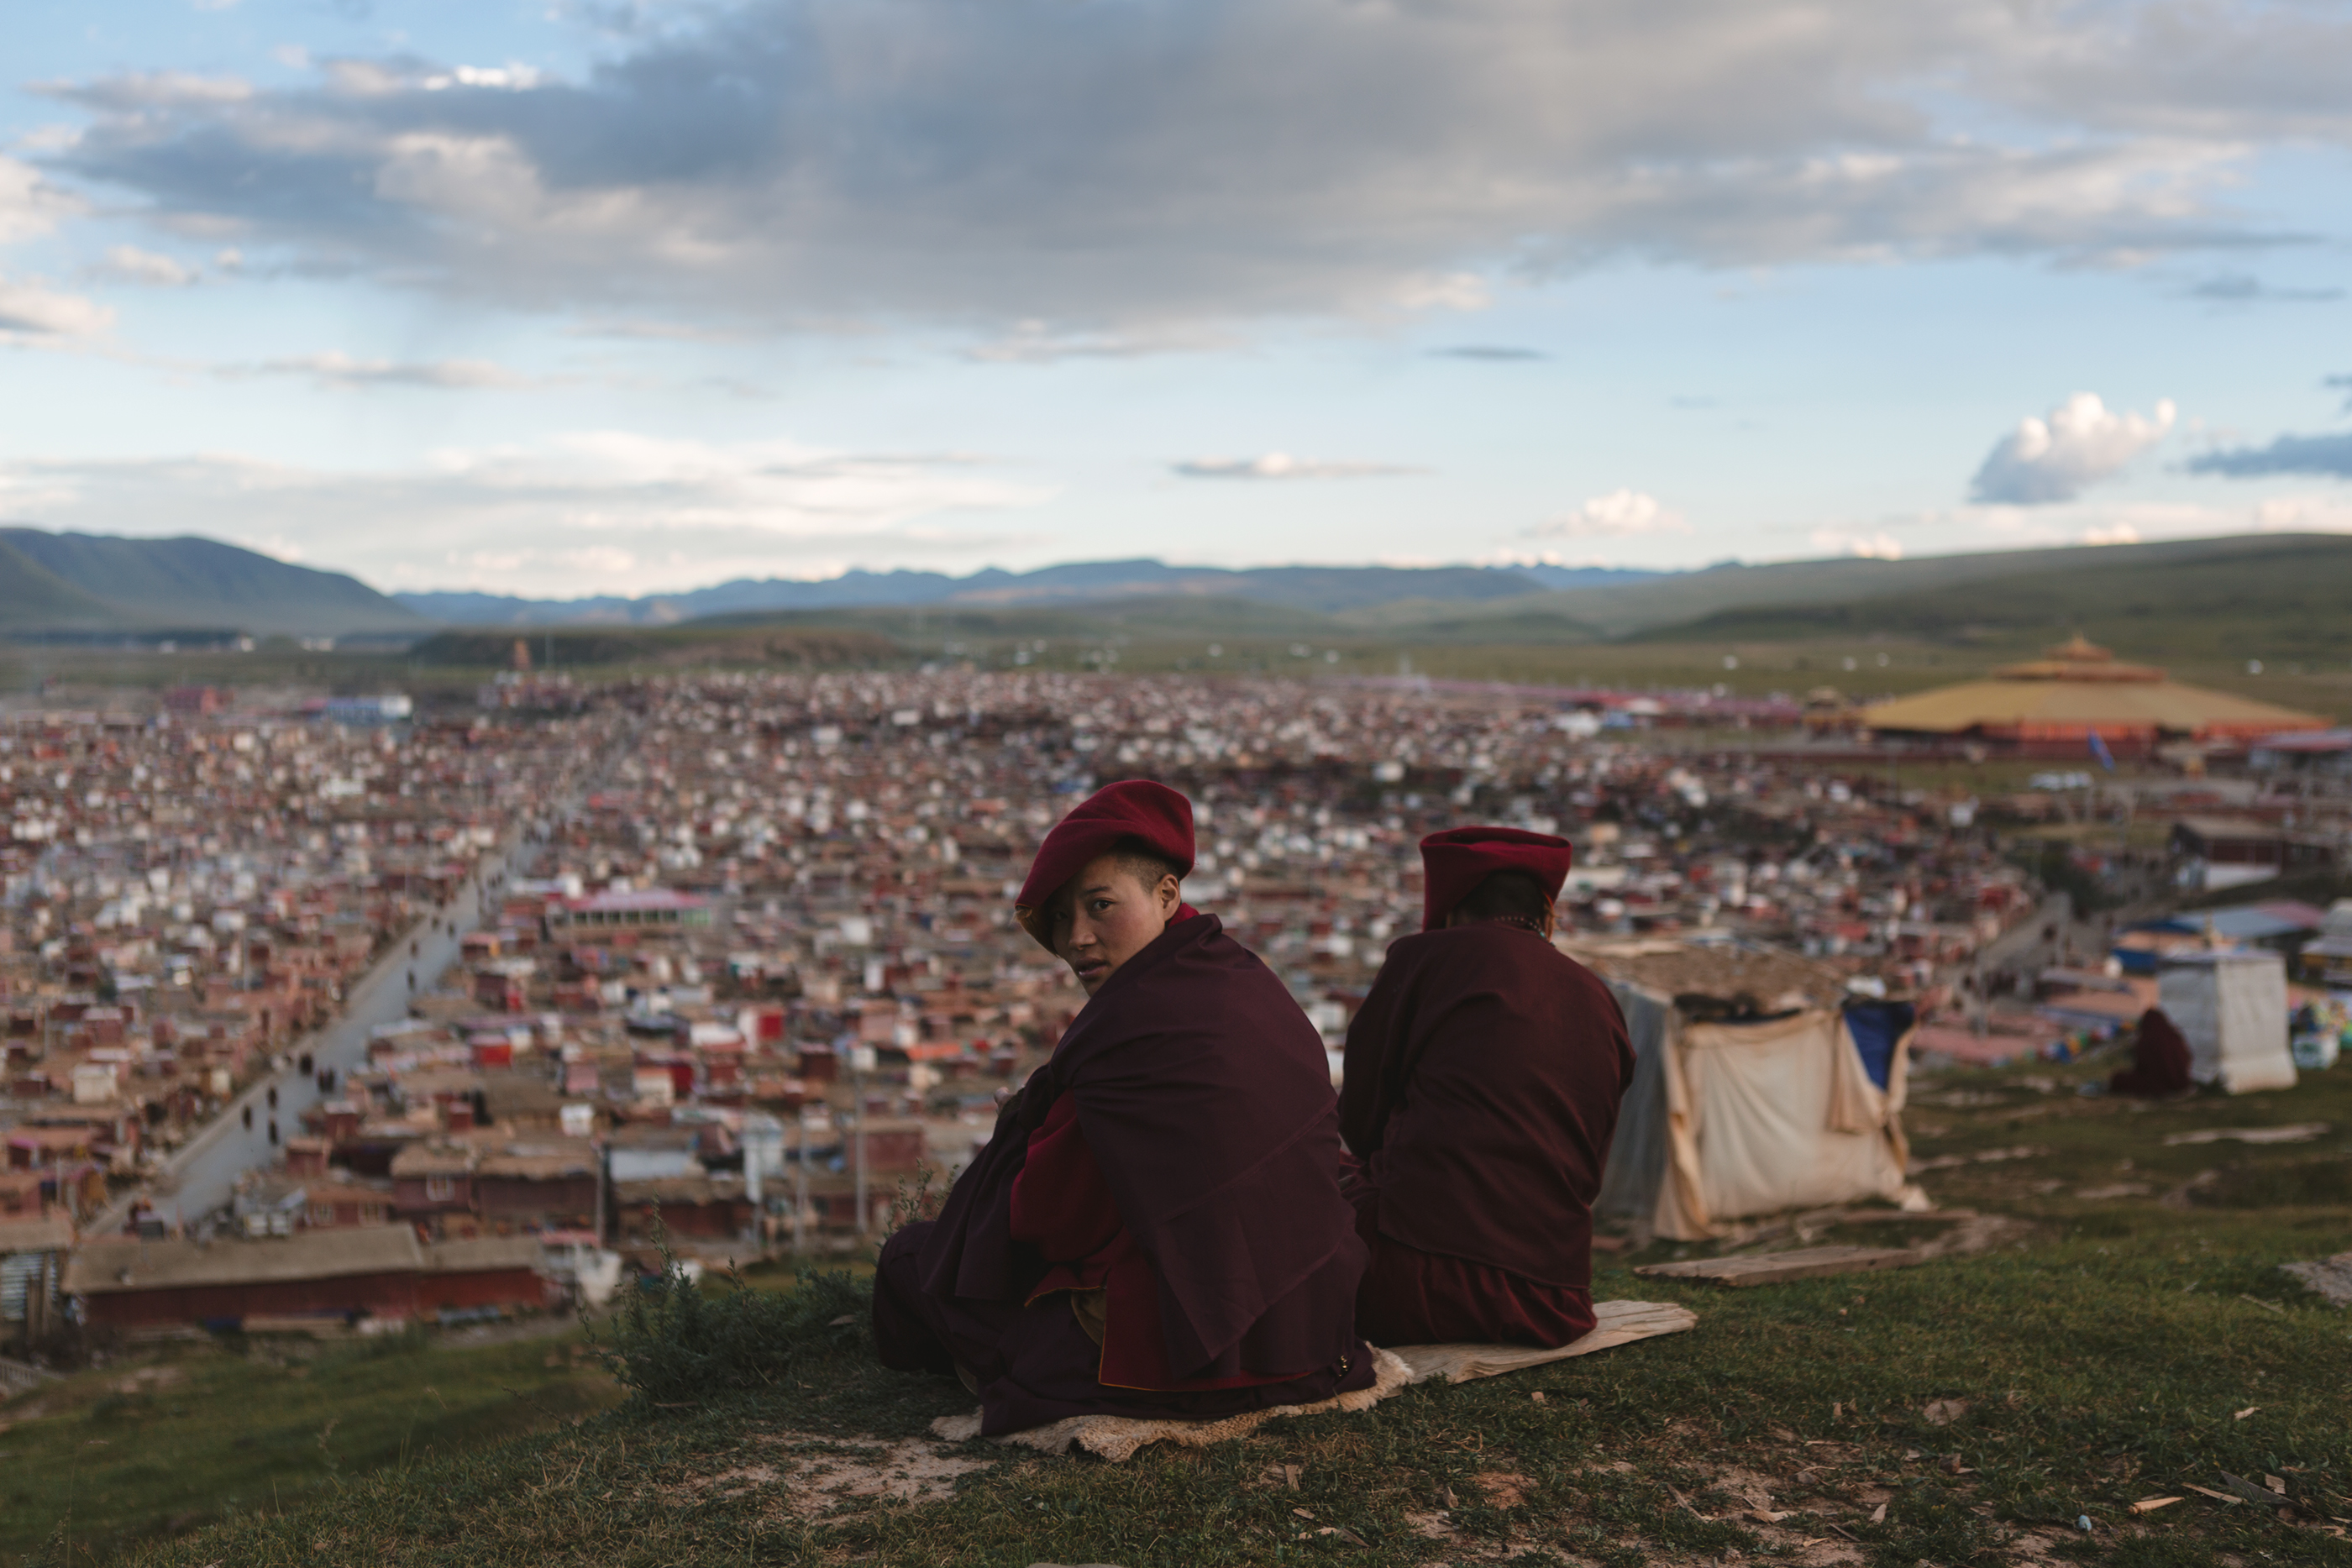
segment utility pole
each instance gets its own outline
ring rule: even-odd
[[[871,1221],[868,1196],[866,1104],[867,1076],[878,1064],[875,1047],[861,1042],[851,1047],[856,1098],[855,1142],[855,1194],[857,1211],[857,1234],[862,1239],[871,1234]]]
[[[805,1252],[805,1218],[808,1204],[809,1123],[805,1106],[799,1113],[799,1149],[795,1166],[794,1202],[793,1218],[793,1247],[796,1259]]]

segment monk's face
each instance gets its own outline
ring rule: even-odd
[[[1118,967],[1162,934],[1181,902],[1179,882],[1173,875],[1161,876],[1156,886],[1149,886],[1114,856],[1105,855],[1092,862],[1057,893],[1048,906],[1055,953],[1069,965],[1084,990],[1091,997]]]

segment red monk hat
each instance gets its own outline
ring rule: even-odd
[[[1570,868],[1573,848],[1567,840],[1551,835],[1498,826],[1474,826],[1436,832],[1420,841],[1425,874],[1424,931],[1441,928],[1453,910],[1488,876],[1500,872],[1517,872],[1531,877],[1544,891],[1548,900],[1556,900]]]
[[[1193,868],[1195,843],[1192,811],[1187,798],[1177,790],[1151,780],[1129,779],[1106,786],[1073,810],[1046,834],[1015,901],[1015,918],[1038,943],[1051,948],[1044,908],[1055,894],[1090,862],[1130,841],[1166,862],[1181,879]]]

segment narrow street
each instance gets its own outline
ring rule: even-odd
[[[304,1111],[340,1093],[344,1076],[364,1065],[371,1030],[406,1016],[412,998],[431,990],[460,956],[463,938],[496,910],[509,883],[535,872],[549,831],[598,785],[631,740],[625,737],[600,759],[563,802],[517,829],[499,848],[486,854],[446,904],[408,932],[346,991],[341,1013],[329,1025],[287,1046],[270,1070],[247,1088],[143,1184],[121,1195],[83,1231],[90,1236],[119,1232],[128,1225],[132,1205],[143,1196],[173,1225],[192,1224],[228,1202],[237,1176],[273,1162],[285,1138],[300,1133]],[[331,1072],[331,1087],[320,1089],[320,1074]]]

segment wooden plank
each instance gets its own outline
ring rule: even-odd
[[[1698,1280],[1736,1287],[1743,1287],[1898,1268],[1924,1260],[1915,1249],[1873,1249],[1838,1245],[1761,1255],[1675,1261],[1637,1267],[1633,1272],[1650,1277]]]

